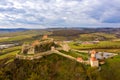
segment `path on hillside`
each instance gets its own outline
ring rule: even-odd
[[[64,57],[68,58],[72,60],[74,60],[80,63],[90,64],[89,63],[89,61],[83,61],[81,62],[77,60],[78,59],[69,55],[67,55],[58,51],[59,50],[54,50],[54,54],[55,53]]]
[[[54,53],[56,53],[60,55],[68,58],[74,60],[76,60],[76,58],[69,55],[67,55],[58,51],[59,50],[54,50]]]

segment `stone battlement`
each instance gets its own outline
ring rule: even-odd
[[[17,53],[16,58],[21,59],[31,60],[36,59],[42,58],[43,56],[52,54],[54,52],[52,51],[45,51],[47,52],[36,53],[38,54],[28,55],[18,54]]]
[[[34,59],[40,58],[44,55],[48,55],[52,53],[54,53],[55,50],[63,50],[68,52],[70,49],[67,43],[61,41],[61,42],[54,41],[54,39],[52,38],[48,38],[48,36],[42,36],[44,37],[40,40],[36,40],[30,44],[24,44],[22,45],[22,49],[20,54],[16,55],[16,58],[23,59],[33,60]]]

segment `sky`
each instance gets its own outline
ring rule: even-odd
[[[88,28],[97,27],[120,27],[120,0],[0,0],[0,28],[45,28],[68,27],[90,27]]]

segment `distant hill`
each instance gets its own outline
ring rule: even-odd
[[[53,33],[49,36],[55,37],[59,38],[58,37],[65,40],[78,40],[85,41],[100,40],[110,40],[118,38],[120,38],[120,28],[80,28],[82,29],[78,28],[79,29],[75,28],[66,28],[68,29],[62,28],[64,29],[53,29],[53,31],[50,31]]]
[[[0,37],[11,37],[12,40],[8,39],[10,40],[7,39],[6,41],[13,41],[13,38],[15,42],[16,38],[18,42],[18,39],[24,41],[22,42],[26,41],[23,39],[30,40],[30,39],[32,40],[39,39],[42,35],[46,34],[50,35],[48,36],[51,37],[55,39],[56,40],[76,40],[85,41],[100,40],[105,41],[103,40],[108,40],[119,39],[120,37],[120,28],[54,28],[38,29],[28,29],[24,28],[8,29],[2,29],[1,27],[0,31],[0,35],[1,33]],[[6,40],[5,39],[3,40],[2,41],[2,42]],[[18,37],[19,35],[19,39]],[[29,35],[29,39],[28,38]]]
[[[0,28],[0,33],[7,33],[12,32],[25,31],[30,29],[22,28],[14,28],[6,29],[8,28],[4,29],[6,28]]]

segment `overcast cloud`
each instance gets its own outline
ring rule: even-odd
[[[9,28],[13,27],[16,28],[20,27],[29,28],[38,28],[57,27],[120,27],[120,0],[0,0],[0,28]]]

